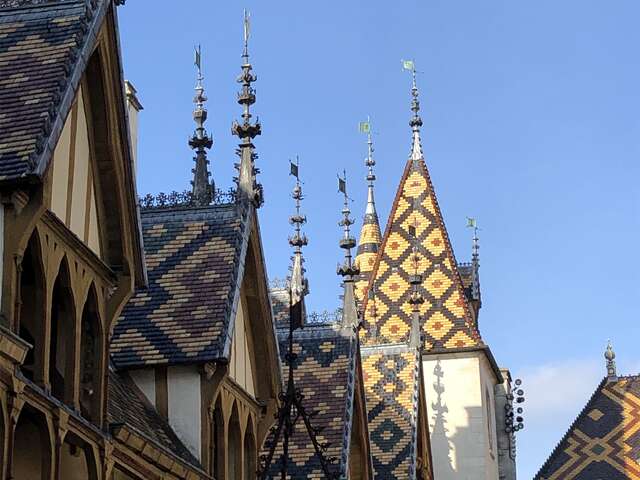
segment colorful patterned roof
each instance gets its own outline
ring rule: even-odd
[[[306,328],[294,332],[294,351],[297,355],[295,362],[294,378],[297,387],[304,395],[303,404],[308,412],[318,412],[311,419],[312,427],[322,430],[317,437],[320,442],[329,442],[330,446],[326,449],[326,456],[336,458],[331,468],[334,473],[344,474],[347,467],[355,396],[357,391],[356,384],[356,376],[358,356],[358,344],[355,334],[346,334],[335,324],[307,324]],[[295,425],[294,435],[290,440],[288,468],[290,479],[317,479],[324,478],[319,460],[304,425],[301,420]],[[278,333],[283,372],[282,376],[285,380],[288,375],[288,367],[284,358],[288,348],[288,329],[279,329]],[[270,470],[270,475],[277,479],[283,447],[281,437]],[[273,437],[269,437],[265,443],[265,452],[270,447]]]
[[[362,347],[362,357],[364,381],[373,466],[376,480],[396,479],[400,480],[418,478],[415,471],[418,454],[417,439],[420,379],[420,361],[418,352],[406,346],[391,346],[387,347]]]
[[[355,260],[355,265],[359,268],[360,272],[355,285],[355,293],[358,301],[362,301],[364,292],[369,282],[381,241],[381,232],[377,213],[374,209],[373,213],[365,213]]]
[[[412,154],[406,164],[394,201],[380,250],[375,263],[368,289],[373,289],[372,298],[365,298],[365,328],[362,334],[363,345],[403,343],[409,340],[412,307],[409,302],[411,292],[410,277],[414,272],[412,253],[413,243],[417,244],[417,252],[421,260],[418,269],[423,279],[421,292],[425,300],[421,307],[422,329],[425,336],[425,348],[431,350],[454,349],[479,346],[483,344],[467,303],[462,282],[430,177],[421,151],[419,135],[416,130]],[[417,242],[411,236],[409,227],[415,227]]]
[[[630,376],[611,381],[603,380],[583,410],[535,477],[536,480],[640,480],[640,392],[640,376]]]
[[[95,33],[101,24],[108,2],[95,2],[72,1],[41,4],[12,0],[2,0],[0,4],[0,70],[4,73],[0,93],[0,181],[12,180],[34,172],[42,173],[45,165],[39,165],[42,159],[48,160],[72,103],[87,58],[95,41]]]
[[[125,307],[114,329],[111,345],[111,357],[118,368],[150,365],[203,362],[225,357],[225,345],[229,342],[228,327],[237,305],[250,229],[250,213],[242,220],[237,206],[231,204],[196,208],[147,210],[142,212],[142,226],[149,288],[138,290]]]

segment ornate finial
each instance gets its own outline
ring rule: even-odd
[[[412,320],[409,343],[412,348],[421,348],[422,344],[420,324],[420,306],[425,301],[419,289],[422,282],[422,275],[418,273],[420,264],[420,257],[418,253],[417,244],[418,240],[417,235],[417,222],[413,225],[409,225],[409,233],[413,242],[411,259],[413,263],[414,271],[410,278],[410,283],[412,286],[412,292],[408,302],[412,305]]]
[[[467,227],[473,229],[472,250],[472,289],[471,293],[474,300],[480,300],[479,268],[479,242],[477,222],[476,218],[467,217]]]
[[[411,108],[413,115],[409,123],[412,129],[413,135],[411,158],[415,161],[417,161],[423,158],[420,135],[420,127],[424,124],[419,114],[420,109],[419,96],[419,92],[417,87],[415,62],[412,60],[403,60],[403,68],[412,72],[412,82],[411,95],[412,97]]]
[[[308,240],[305,234],[301,232],[301,226],[307,222],[306,216],[300,213],[301,202],[303,199],[302,187],[299,179],[299,160],[296,156],[296,163],[290,162],[290,174],[296,178],[296,183],[292,192],[292,197],[295,201],[295,214],[290,217],[289,221],[294,227],[294,235],[289,238],[289,244],[294,248],[294,252],[290,284],[291,304],[293,309],[297,304],[300,312],[290,315],[294,322],[294,328],[302,327],[305,316],[303,298],[308,292],[308,282],[304,276],[305,270],[303,266],[304,262],[302,254],[302,247],[308,245]]]
[[[609,339],[607,346],[604,356],[606,360],[607,373],[607,377],[609,381],[615,381],[617,378],[615,358],[616,356],[614,351],[612,347],[611,341]]]
[[[343,177],[338,177],[338,184],[339,190],[344,196],[344,205],[342,210],[343,218],[338,224],[343,227],[344,234],[340,241],[339,245],[345,252],[345,256],[343,264],[338,266],[337,272],[343,279],[343,311],[342,326],[348,333],[353,332],[359,323],[356,302],[354,285],[356,277],[359,273],[359,268],[353,264],[351,250],[356,244],[355,239],[351,236],[350,229],[354,222],[350,217],[349,199],[347,192],[346,175],[346,171],[343,171]]]
[[[253,74],[248,52],[248,41],[250,33],[250,14],[244,10],[243,37],[242,71],[236,81],[243,86],[238,94],[238,102],[243,108],[241,123],[234,121],[232,127],[232,133],[240,139],[239,148],[237,152],[240,158],[240,163],[236,166],[240,172],[237,179],[238,187],[238,201],[250,201],[257,209],[263,204],[263,195],[262,186],[256,181],[256,176],[259,172],[254,163],[257,158],[252,141],[257,136],[261,134],[261,125],[257,119],[255,123],[251,122],[250,106],[256,102],[256,93],[251,84],[258,78]]]
[[[212,147],[213,141],[205,129],[204,124],[207,118],[207,111],[204,105],[207,99],[204,93],[201,57],[201,48],[199,45],[195,50],[195,64],[197,68],[197,81],[195,89],[196,93],[194,100],[195,108],[193,114],[193,118],[196,124],[196,128],[193,135],[189,140],[189,144],[195,151],[195,155],[194,160],[196,164],[192,172],[194,176],[192,183],[192,191],[193,201],[196,206],[207,206],[213,201],[214,184],[209,180],[210,174],[208,167],[209,163],[206,150]]]
[[[338,184],[339,190],[344,196],[344,205],[342,210],[343,218],[338,224],[343,227],[344,236],[340,241],[340,248],[344,249],[345,253],[344,263],[338,267],[337,272],[340,275],[347,281],[353,282],[354,278],[353,277],[359,273],[358,269],[353,265],[352,258],[351,249],[355,247],[356,243],[355,239],[350,235],[350,228],[354,223],[353,219],[350,218],[349,199],[347,192],[346,175],[346,171],[344,171],[342,178],[338,176]]]
[[[365,213],[365,223],[369,220],[375,219],[377,222],[377,215],[374,197],[374,183],[376,179],[373,168],[376,164],[373,155],[374,150],[373,145],[370,119],[367,116],[367,122],[360,122],[360,133],[367,133],[367,139],[368,151],[365,163],[368,169],[368,173],[366,178],[368,182],[368,190],[367,203]]]

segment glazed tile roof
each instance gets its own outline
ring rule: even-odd
[[[127,367],[212,361],[228,355],[229,324],[237,305],[249,235],[248,217],[241,218],[234,204],[197,208],[148,210],[142,212],[142,227],[148,277],[148,288],[138,290],[125,307],[115,326],[111,344],[112,359],[118,368]]]
[[[417,424],[420,381],[419,370],[420,366],[418,352],[403,345],[384,347],[362,347],[362,359],[365,391],[374,474],[376,480],[391,479],[416,479],[417,445]]]
[[[410,233],[410,226],[415,228],[417,239],[417,252],[420,258],[419,271],[424,278],[420,288],[425,301],[421,306],[422,329],[427,350],[438,350],[477,347],[483,344],[466,299],[463,285],[431,180],[419,146],[419,137],[414,139],[414,148],[411,156],[407,162],[399,185],[373,271],[368,289],[374,289],[371,299],[363,294],[365,305],[365,328],[362,334],[363,345],[400,343],[409,341],[412,307],[409,302],[411,292],[410,277],[414,272],[412,249],[414,241]]]
[[[640,384],[640,376],[629,376],[608,382],[606,378],[599,386],[583,410],[535,477],[536,480],[640,480]]]
[[[335,324],[307,325],[303,330],[297,329],[294,334],[294,352],[298,355],[295,361],[294,378],[297,386],[304,396],[303,404],[308,412],[317,411],[311,420],[313,427],[323,429],[317,438],[321,442],[331,442],[326,452],[326,457],[335,457],[336,461],[332,464],[333,473],[344,473],[346,468],[354,404],[356,365],[358,350],[355,335],[343,334]],[[301,479],[317,479],[324,478],[319,460],[301,419],[295,426],[294,434],[290,441],[289,478]],[[288,330],[280,329],[278,333],[283,372],[282,376],[285,380],[288,375],[288,369],[284,357],[288,349]],[[281,437],[272,463],[270,474],[276,478],[282,453],[282,439]],[[273,438],[269,437],[264,444],[267,450]]]
[[[360,302],[363,297],[364,291],[367,287],[379,248],[381,240],[381,234],[377,212],[365,214],[359,240],[355,261],[355,265],[359,268],[360,272],[355,285],[355,291],[356,297]]]
[[[288,328],[289,322],[289,292],[288,288],[270,288],[270,296],[272,308],[274,323],[277,328]]]
[[[74,97],[84,67],[83,52],[91,49],[105,9],[105,2],[96,2],[98,7],[91,7],[92,2],[78,1],[57,2],[39,5],[28,2],[5,1],[0,3],[0,68],[2,75],[0,82],[0,181],[13,180],[37,171],[42,172],[41,157],[53,148],[48,143],[53,132],[60,132]]]
[[[201,469],[200,463],[182,442],[168,424],[151,405],[126,373],[118,374],[111,368],[109,372],[108,421],[111,425],[125,424],[139,432],[159,446],[172,453],[188,464]]]

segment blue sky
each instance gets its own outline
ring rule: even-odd
[[[640,235],[638,180],[640,173],[640,67],[638,59],[640,4],[634,0],[608,2],[581,0],[523,2],[460,0],[312,2],[277,1],[217,2],[206,1],[150,2],[131,0],[119,10],[125,75],[137,87],[141,101],[138,192],[143,193],[188,188],[192,162],[187,140],[194,127],[191,118],[194,80],[193,45],[202,44],[209,114],[208,128],[216,141],[210,155],[216,185],[230,187],[236,140],[230,134],[231,121],[241,113],[235,99],[240,62],[243,6],[252,10],[251,56],[258,78],[256,111],[264,127],[256,142],[266,199],[260,218],[269,274],[272,278],[286,275],[290,251],[286,241],[291,204],[287,159],[300,155],[310,244],[305,252],[312,293],[308,299],[313,309],[336,308],[340,286],[334,270],[340,255],[338,247],[340,199],[336,192],[336,173],[347,168],[358,232],[365,201],[365,138],[357,132],[357,123],[370,115],[374,125],[377,166],[377,204],[384,224],[410,147],[409,75],[401,70],[401,58],[414,58],[420,74],[424,151],[458,261],[470,258],[470,233],[465,227],[465,216],[476,216],[481,230],[482,335],[501,365],[522,376],[528,398],[525,429],[518,438],[520,478],[531,478],[605,373],[603,353],[607,338],[613,339],[621,373],[639,372],[637,304],[639,289],[638,239]]]

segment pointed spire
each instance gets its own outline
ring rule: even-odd
[[[302,225],[306,223],[306,216],[301,214],[301,201],[304,199],[301,184],[299,178],[299,160],[296,156],[296,163],[290,162],[290,173],[296,177],[296,183],[292,192],[292,197],[295,201],[295,214],[290,217],[290,224],[294,226],[294,232],[293,236],[289,237],[289,243],[294,249],[293,261],[291,272],[290,287],[292,318],[294,322],[294,328],[302,327],[305,319],[304,302],[304,297],[308,292],[308,284],[307,280],[304,276],[305,270],[303,266],[304,260],[302,253],[302,247],[308,245],[308,240],[305,234],[301,232]]]
[[[611,341],[609,339],[607,346],[604,356],[606,360],[607,376],[608,381],[613,381],[617,380],[617,376],[615,359],[616,355],[612,347]]]
[[[208,168],[209,162],[207,158],[207,150],[212,147],[213,141],[205,129],[204,124],[207,118],[207,112],[205,105],[207,98],[204,94],[203,79],[201,64],[201,49],[199,45],[195,52],[195,64],[197,68],[197,81],[195,89],[196,93],[194,100],[195,107],[193,114],[193,118],[196,124],[195,130],[192,136],[189,140],[190,147],[195,150],[195,155],[194,160],[196,164],[192,172],[194,175],[192,182],[192,191],[193,203],[197,206],[205,206],[210,204],[213,199],[214,185],[209,179],[210,173]]]
[[[340,248],[344,249],[344,259],[343,264],[338,266],[337,272],[343,279],[343,310],[342,327],[345,329],[352,329],[357,327],[358,323],[358,319],[354,286],[356,276],[359,274],[359,269],[353,264],[351,250],[356,244],[355,239],[351,236],[350,227],[355,223],[350,217],[349,198],[347,192],[346,170],[342,178],[338,177],[339,191],[344,195],[344,205],[342,210],[343,218],[338,224],[343,227],[343,236],[339,242]]]
[[[253,139],[261,133],[261,125],[259,121],[252,123],[251,118],[250,107],[256,102],[256,93],[252,85],[258,78],[253,74],[248,52],[248,42],[250,34],[250,15],[245,9],[244,15],[242,67],[242,71],[236,81],[243,86],[238,94],[238,102],[243,108],[241,124],[234,120],[232,127],[232,133],[240,139],[239,149],[236,151],[240,158],[240,163],[236,165],[239,171],[237,180],[238,186],[238,200],[242,202],[250,202],[257,208],[261,206],[263,202],[262,186],[257,182],[256,177],[260,170],[254,165],[257,155],[254,150]]]
[[[416,79],[416,71],[414,62],[411,60],[410,68],[412,75],[412,82],[411,95],[412,97],[411,108],[413,115],[409,123],[412,129],[412,143],[411,160],[417,161],[423,158],[420,134],[420,128],[424,124],[419,114],[420,109],[419,96]]]
[[[471,276],[472,274],[471,291],[471,298],[476,301],[480,301],[479,267],[480,267],[479,258],[479,242],[477,222],[476,218],[467,217],[467,228],[473,228],[472,249]]]
[[[367,286],[381,239],[381,235],[374,194],[374,184],[376,177],[373,168],[376,164],[373,154],[374,150],[373,146],[370,120],[360,123],[360,131],[367,134],[368,153],[365,162],[368,172],[366,178],[368,183],[367,202],[355,262],[360,271],[356,284],[356,296],[359,301],[363,301],[364,290]]]

